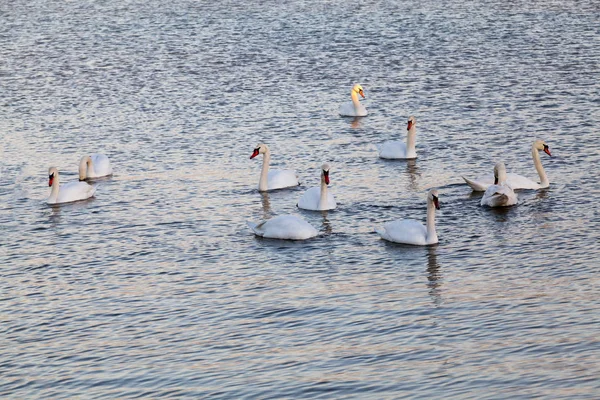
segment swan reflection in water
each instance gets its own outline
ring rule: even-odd
[[[427,263],[427,277],[428,281],[427,285],[429,289],[429,293],[435,305],[442,305],[441,291],[441,287],[443,283],[443,278],[440,270],[440,266],[437,260],[437,245],[432,246],[428,246]]]
[[[266,220],[272,217],[273,213],[271,207],[270,198],[268,192],[261,192],[260,191],[263,214],[262,219]]]
[[[350,125],[352,129],[362,128],[362,124],[361,121],[362,117],[353,117],[353,118]]]
[[[418,182],[417,182],[420,177],[419,167],[417,165],[417,159],[410,159],[406,161],[406,171],[408,175],[409,179],[408,186],[408,190],[414,191],[418,191]]]
[[[332,233],[332,227],[330,222],[327,217],[328,215],[328,211],[326,210],[321,212],[323,218],[322,223],[322,230],[324,234],[328,235]]]

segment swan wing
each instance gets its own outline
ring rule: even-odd
[[[473,180],[466,178],[463,175],[462,179],[463,178],[467,184],[471,187],[473,191],[485,191],[489,186],[494,184],[494,177],[492,176],[484,176],[477,178]]]
[[[291,215],[282,215],[257,224],[248,221],[248,226],[259,236],[267,238],[294,240],[305,240],[317,236],[318,232],[313,226],[299,217]]]
[[[300,208],[310,210],[318,210],[319,203],[320,197],[320,187],[311,187],[304,193],[296,205]]]
[[[501,185],[491,185],[485,192],[481,200],[481,206],[498,207],[503,207],[512,205],[517,204],[518,200],[517,196],[512,189],[512,188],[505,184]]]
[[[398,141],[387,141],[379,146],[379,157],[385,159],[407,159],[407,151],[405,143]]]
[[[311,187],[304,193],[297,204],[298,208],[315,211],[331,210],[336,208],[337,206],[335,199],[332,193],[328,191],[327,196],[327,200],[325,206],[321,208],[319,207],[321,191],[320,187]]]
[[[331,210],[336,208],[337,206],[337,204],[333,195],[331,192],[328,192],[326,210]]]
[[[359,104],[358,109],[355,109],[354,105],[352,101],[346,103],[344,103],[340,106],[339,110],[339,114],[342,116],[353,116],[351,117],[360,116],[367,116],[368,112],[366,108],[361,104]]]
[[[377,232],[383,239],[394,242],[399,243],[417,245],[427,245],[427,231],[425,226],[418,221],[403,219],[405,220],[397,220],[386,223],[382,229],[378,229]]]
[[[113,173],[111,165],[109,159],[106,155],[102,154],[92,154],[91,156],[93,168],[93,176],[89,177],[99,177],[111,175]]]
[[[512,188],[515,190],[522,189],[537,189],[542,188],[540,184],[528,178],[518,174],[512,173],[508,173],[507,178],[505,182]]]
[[[279,170],[275,169],[273,170],[269,170],[268,175],[268,190],[272,190],[277,189],[289,187],[298,186],[299,184],[298,178],[295,171],[289,170]]]
[[[96,187],[92,186],[85,182],[75,181],[64,184],[60,186],[59,191],[57,198],[56,203],[65,203],[72,202],[87,199],[95,195]]]

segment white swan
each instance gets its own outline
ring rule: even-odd
[[[283,215],[258,223],[247,222],[248,225],[256,235],[266,238],[293,240],[305,240],[317,236],[318,232],[314,227],[304,220],[294,215]]]
[[[321,166],[321,183],[320,187],[312,187],[307,190],[300,199],[297,204],[298,207],[304,209],[317,211],[326,210],[331,210],[336,208],[336,202],[333,195],[328,192],[328,186],[330,182],[329,177],[330,166],[326,163]]]
[[[50,195],[47,200],[47,204],[52,204],[67,203],[87,199],[93,196],[97,189],[85,182],[75,181],[60,186],[58,169],[55,167],[50,167],[48,172],[49,174],[49,186],[52,187]]]
[[[523,189],[539,189],[549,187],[549,181],[541,163],[539,154],[539,150],[542,150],[551,157],[551,152],[548,145],[543,140],[537,140],[533,142],[532,149],[532,155],[535,167],[540,178],[540,184],[534,181],[521,175],[509,173],[507,175],[506,183],[514,190]],[[471,187],[473,191],[485,191],[488,187],[494,183],[494,178],[490,176],[483,176],[473,180],[471,180],[464,177],[463,178],[467,184]]]
[[[410,116],[408,120],[407,131],[407,138],[406,143],[399,141],[387,141],[378,146],[379,152],[379,157],[385,159],[413,159],[417,158],[415,145],[416,141],[416,120],[414,116]]]
[[[339,114],[342,116],[358,116],[360,117],[368,115],[368,111],[360,102],[358,97],[359,93],[364,99],[365,97],[364,92],[362,86],[359,84],[355,84],[351,91],[351,95],[352,101],[342,104],[339,109]]]
[[[494,166],[494,184],[489,186],[486,190],[480,202],[481,206],[498,207],[502,207],[511,206],[517,204],[518,200],[517,196],[511,187],[505,182],[507,177],[506,170],[504,163],[500,162]]]
[[[433,189],[428,192],[427,203],[427,217],[426,221],[427,227],[423,226],[421,222],[409,219],[391,221],[385,224],[382,229],[377,229],[376,232],[384,239],[392,242],[415,245],[429,245],[438,243],[438,239],[435,226],[435,209],[440,209],[437,190]]]
[[[266,191],[296,186],[300,185],[295,171],[289,170],[269,170],[270,158],[270,152],[269,147],[265,144],[259,144],[254,150],[249,159],[252,159],[260,154],[263,154],[263,163],[258,187],[259,191]]]
[[[101,177],[112,175],[113,171],[109,160],[107,156],[103,154],[92,154],[91,156],[87,155],[82,157],[79,164],[79,179],[80,181],[92,178],[96,178]]]

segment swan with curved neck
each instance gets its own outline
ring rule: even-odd
[[[248,225],[255,234],[255,235],[266,238],[290,240],[305,240],[317,236],[318,232],[315,228],[303,219],[293,215],[281,215],[268,220],[257,223],[247,222]]]
[[[416,147],[416,119],[414,116],[410,116],[407,125],[407,137],[406,144],[400,141],[387,141],[379,146],[379,157],[385,159],[413,159],[417,158]]]
[[[365,98],[364,91],[360,84],[355,84],[351,90],[351,102],[345,103],[340,106],[339,113],[342,116],[364,116],[368,115],[367,109],[360,103],[359,99],[359,95]]]
[[[538,173],[540,179],[539,183],[521,175],[508,172],[506,182],[513,190],[524,189],[540,189],[549,187],[549,181],[541,162],[539,151],[544,151],[548,156],[552,156],[549,146],[542,140],[535,140],[532,145],[532,156],[535,168]],[[488,187],[494,183],[494,178],[489,176],[483,176],[473,180],[463,177],[466,183],[471,187],[473,191],[485,191]]]
[[[321,183],[320,187],[312,187],[306,191],[300,199],[297,204],[298,207],[303,209],[316,211],[331,210],[336,208],[336,203],[332,194],[328,192],[328,186],[330,183],[329,172],[330,174],[330,165],[326,163],[321,166]]]
[[[503,207],[515,205],[518,201],[518,197],[510,186],[506,182],[507,177],[506,170],[504,163],[498,161],[494,168],[494,184],[489,186],[486,190],[480,202],[481,206],[498,207]]]
[[[48,186],[52,187],[50,195],[47,200],[47,204],[54,204],[67,203],[87,199],[91,197],[95,194],[96,188],[85,182],[76,181],[67,183],[61,186],[58,169],[55,167],[50,167],[48,171],[49,177],[49,181]]]
[[[82,181],[88,179],[102,177],[112,175],[113,171],[109,160],[107,156],[103,154],[92,154],[91,156],[87,155],[83,156],[80,160],[79,167],[79,180]]]
[[[295,171],[289,170],[269,170],[270,160],[270,152],[269,147],[265,144],[259,144],[254,150],[250,158],[251,160],[261,154],[263,155],[263,162],[258,188],[259,191],[266,191],[296,186],[300,185]]]
[[[437,189],[433,189],[428,192],[427,201],[427,210],[426,227],[418,221],[410,219],[397,220],[386,223],[381,229],[375,231],[384,239],[393,242],[414,245],[429,245],[438,243],[438,239],[435,224],[435,210],[440,208]]]

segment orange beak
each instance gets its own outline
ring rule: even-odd
[[[252,159],[257,156],[259,155],[259,149],[254,149],[254,150],[251,156],[250,155],[250,159]]]
[[[412,126],[412,121],[408,120],[410,121],[408,121],[407,130],[410,130]]]
[[[439,210],[440,208],[439,202],[438,198],[434,196],[433,198],[433,202],[436,209]]]
[[[359,94],[363,97],[361,98],[365,98],[365,96],[363,90],[359,90]]]
[[[329,177],[329,172],[327,171],[322,171],[324,172],[324,176],[325,182],[328,186],[330,182]]]
[[[552,156],[549,147],[546,146],[544,149],[544,152],[550,156]]]
[[[54,176],[52,175],[50,176],[49,177],[49,181],[48,185],[49,187],[52,186],[54,178]]]

